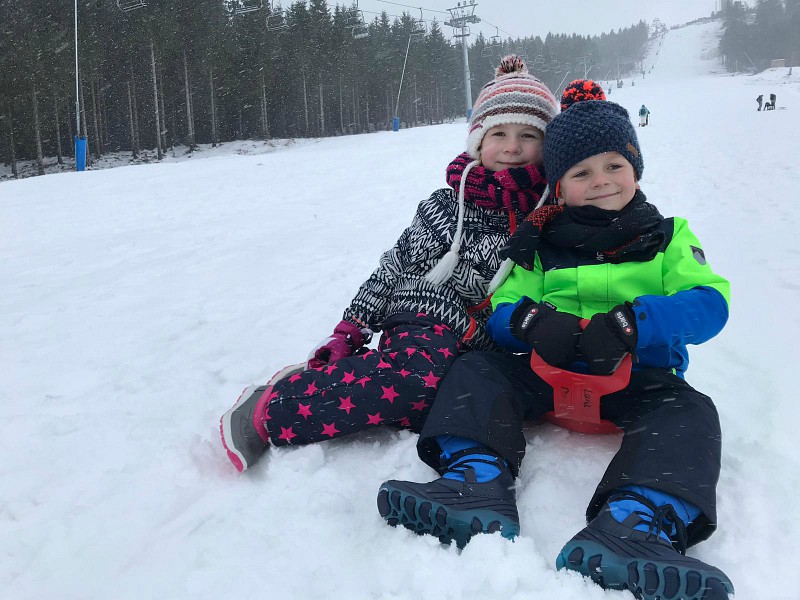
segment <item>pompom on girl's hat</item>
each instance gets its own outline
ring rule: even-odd
[[[561,98],[561,110],[564,111],[575,102],[587,100],[606,100],[606,96],[602,86],[595,81],[590,79],[575,79],[563,90]]]
[[[483,86],[474,104],[467,143],[467,151],[472,158],[479,159],[479,149],[484,135],[493,126],[510,123],[529,124],[544,132],[548,124],[559,111],[558,101],[544,83],[529,73],[523,60],[517,55],[508,55],[502,59],[496,70],[496,77]]]
[[[566,111],[559,114],[548,126],[545,137],[543,151],[545,173],[552,189],[569,169],[586,158],[602,153],[616,151],[628,160],[634,169],[637,180],[641,179],[644,166],[636,131],[625,108],[610,101],[598,100],[590,100],[573,103]]]

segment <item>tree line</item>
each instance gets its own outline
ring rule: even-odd
[[[758,0],[756,5],[750,9],[744,2],[733,2],[724,13],[725,28],[720,47],[728,71],[759,71],[769,67],[771,59],[787,59],[787,65],[800,65],[800,0]]]
[[[2,0],[0,12],[0,161],[10,163],[16,175],[16,160],[34,160],[42,173],[45,155],[62,160],[73,153],[73,136],[86,136],[91,159],[109,152],[127,150],[137,159],[144,149],[159,159],[166,149],[180,144],[191,151],[200,143],[216,144],[232,140],[330,136],[388,129],[396,112],[406,126],[437,123],[465,116],[462,47],[452,42],[436,19],[420,30],[420,22],[407,13],[393,17],[385,12],[365,21],[355,5],[329,7],[325,0],[298,0],[285,9],[257,0],[79,0],[79,82],[76,101],[73,1]],[[554,34],[517,39],[477,36],[469,47],[473,99],[483,83],[492,78],[500,57],[512,51],[523,55],[531,70],[554,91],[586,73],[598,79],[612,79],[638,69],[648,37],[657,33],[641,20],[637,25],[599,36]],[[80,106],[81,132],[77,131],[76,106]],[[259,9],[241,13],[235,9],[249,6]]]

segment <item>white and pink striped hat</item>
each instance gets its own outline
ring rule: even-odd
[[[522,59],[516,55],[509,55],[502,59],[496,71],[496,78],[483,86],[474,104],[467,144],[467,151],[472,158],[479,159],[479,150],[484,134],[493,126],[509,123],[529,124],[544,132],[547,125],[559,111],[559,103],[544,83],[529,73]]]

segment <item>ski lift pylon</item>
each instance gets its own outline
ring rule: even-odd
[[[461,33],[456,33],[456,29],[454,29],[452,36],[454,40],[453,44],[457,46],[462,44],[462,38],[467,38],[471,36],[471,31],[468,25],[463,25],[463,27],[459,27],[458,29]]]
[[[145,0],[117,0],[116,3],[118,7],[121,11],[126,12],[138,9],[147,6]]]

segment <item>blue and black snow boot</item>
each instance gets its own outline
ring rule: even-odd
[[[674,508],[669,504],[658,507],[645,497],[630,491],[622,490],[613,494],[599,515],[565,545],[557,558],[557,568],[577,571],[605,589],[630,590],[639,600],[727,600],[734,591],[732,582],[720,569],[686,556],[686,532],[684,523],[678,518]],[[613,515],[610,504],[622,500],[636,500],[644,510],[632,512],[620,523]]]
[[[444,477],[428,483],[419,483],[391,480],[381,484],[377,500],[378,510],[390,526],[401,525],[420,534],[428,534],[438,537],[441,542],[448,544],[455,541],[459,548],[463,548],[474,534],[500,532],[502,536],[511,539],[519,534],[519,520],[515,497],[514,481],[506,461],[484,449],[471,448],[444,457],[446,461]],[[487,471],[492,474],[490,479],[484,475]]]

